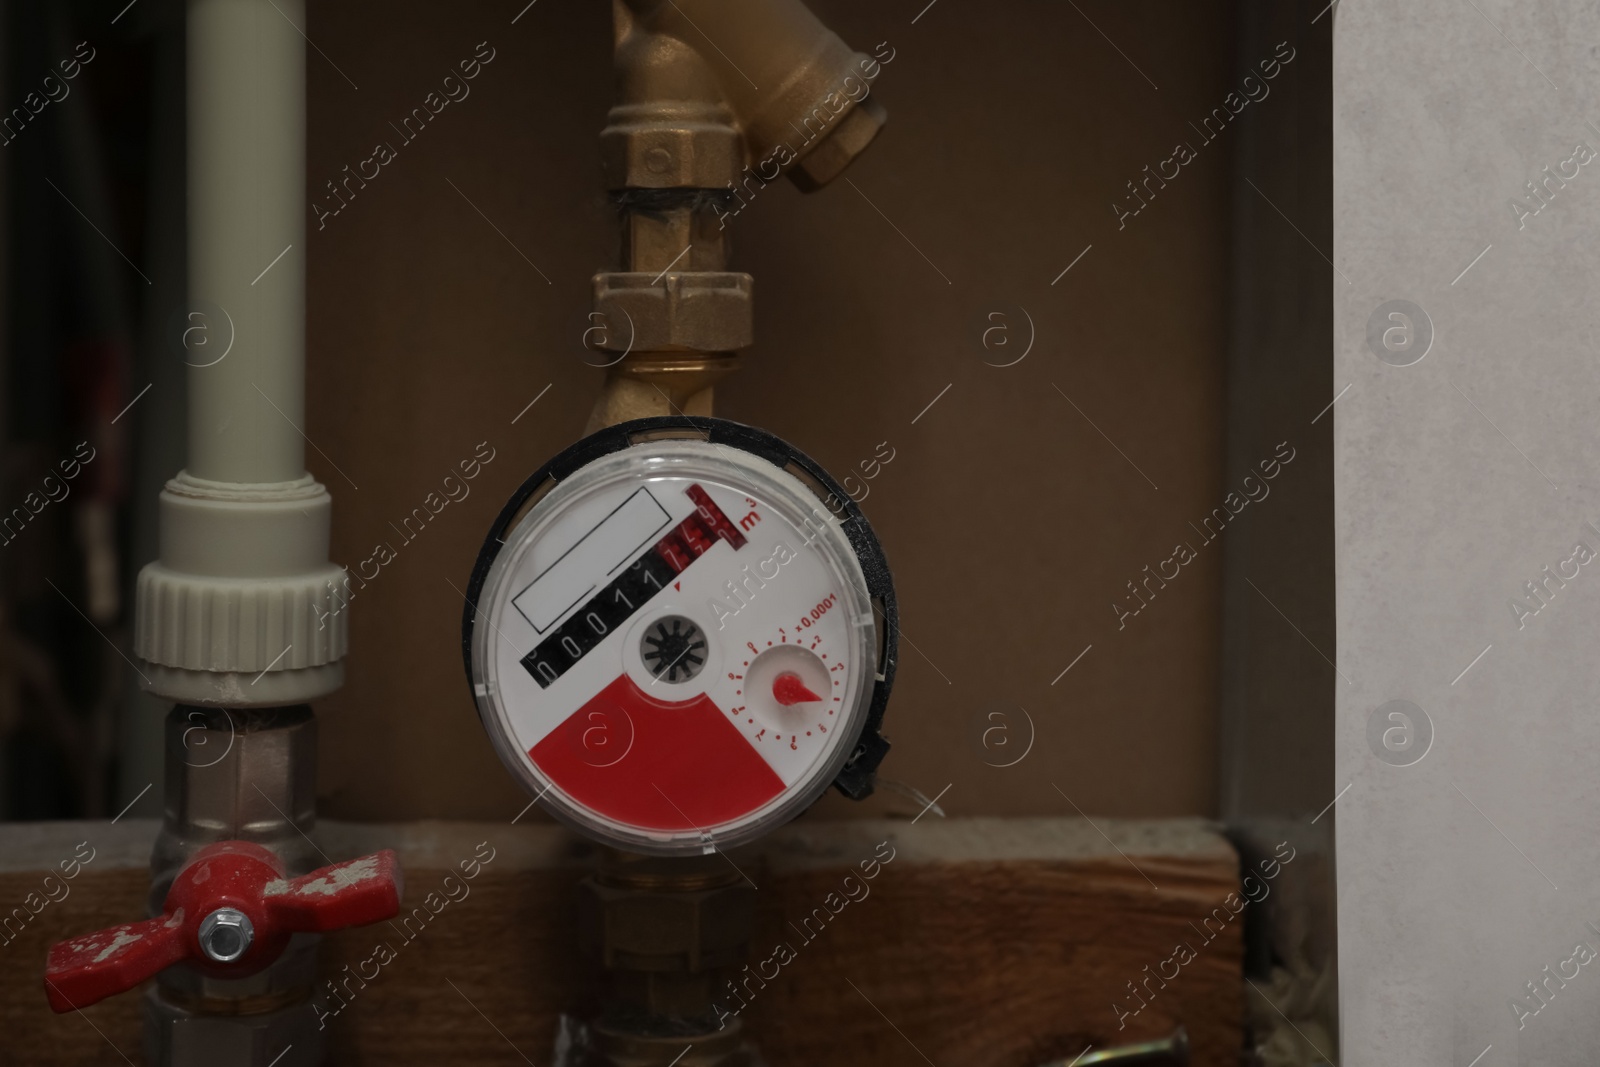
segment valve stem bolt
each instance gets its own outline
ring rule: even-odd
[[[240,958],[249,948],[253,939],[253,926],[248,917],[238,909],[223,907],[209,914],[201,922],[198,933],[198,937],[202,951],[211,960],[223,963],[232,962]]]

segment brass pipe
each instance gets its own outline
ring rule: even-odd
[[[612,188],[720,188],[739,179],[743,166],[772,160],[775,167],[757,175],[768,182],[781,170],[808,192],[826,185],[869,144],[887,117],[868,96],[879,71],[879,61],[853,50],[824,26],[800,0],[614,0],[618,101],[604,137],[608,180]]]

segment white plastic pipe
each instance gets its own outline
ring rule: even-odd
[[[160,499],[160,559],[140,571],[134,644],[146,690],[180,703],[241,707],[305,703],[340,685],[348,619],[343,570],[328,562],[331,496],[304,468],[305,197],[305,49],[303,0],[188,0],[188,150],[190,278],[184,351],[189,395],[187,467],[166,484]]]
[[[204,343],[186,346],[189,369],[188,473],[202,480],[251,483],[288,482],[304,475],[304,426],[306,45],[297,26],[305,24],[303,0],[189,0],[188,50],[190,311],[204,316]]]

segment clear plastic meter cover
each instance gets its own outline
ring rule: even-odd
[[[878,732],[893,673],[896,627],[893,591],[880,546],[854,502],[818,466],[776,437],[722,420],[667,418],[630,423],[593,435],[568,450],[528,480],[502,513],[474,570],[464,622],[464,650],[477,708],[503,762],[556,817],[596,839],[651,853],[699,852],[749,841],[795,816],[834,782],[849,796],[866,796],[887,746]]]

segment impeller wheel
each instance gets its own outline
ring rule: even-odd
[[[706,642],[695,623],[681,616],[667,616],[646,629],[641,644],[641,655],[648,669],[659,679],[672,683],[687,681],[699,674],[705,663]]]

